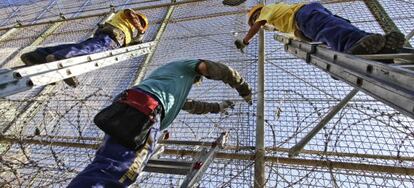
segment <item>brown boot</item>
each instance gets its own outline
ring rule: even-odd
[[[388,33],[385,35],[384,36],[386,40],[384,48],[379,52],[383,54],[398,53],[398,50],[402,49],[405,42],[405,35],[397,31],[390,31],[392,32]]]
[[[368,35],[362,38],[351,47],[346,53],[358,55],[367,54],[374,54],[378,52],[384,48],[386,40],[385,37],[379,34],[370,34],[372,35]]]
[[[26,66],[30,66],[38,64],[46,63],[46,62],[45,58],[41,56],[37,53],[34,51],[30,52],[28,52],[21,55],[20,58],[22,61]]]
[[[49,55],[47,55],[45,59],[46,59],[47,62],[51,62],[59,60],[52,54]]]

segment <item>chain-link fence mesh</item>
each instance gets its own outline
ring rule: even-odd
[[[0,126],[2,133],[0,148],[0,187],[63,187],[92,160],[104,134],[92,122],[94,115],[109,103],[115,95],[133,84],[143,62],[149,59],[148,72],[166,63],[180,59],[208,59],[223,62],[236,69],[246,78],[256,95],[258,52],[257,38],[253,40],[243,55],[233,45],[235,38],[243,36],[247,31],[245,12],[257,2],[250,1],[237,7],[222,6],[221,1],[201,1],[176,5],[169,20],[164,20],[168,6],[149,8],[140,11],[147,15],[152,25],[146,35],[145,42],[154,40],[162,23],[168,22],[151,60],[146,56],[139,57],[108,67],[79,76],[81,85],[75,89],[60,83],[32,90],[0,99]],[[357,186],[376,187],[413,187],[413,120],[378,101],[360,92],[310,141],[297,158],[287,158],[287,151],[304,137],[320,120],[326,113],[353,89],[349,85],[332,79],[329,75],[285,52],[283,46],[273,39],[273,33],[267,32],[266,37],[265,89],[265,144],[267,148],[266,178],[268,187],[353,187]],[[212,102],[229,99],[235,101],[236,107],[225,114],[192,115],[182,111],[169,129],[172,139],[187,141],[213,141],[222,131],[229,131],[230,136],[227,149],[221,150],[224,154],[217,157],[202,178],[199,187],[252,187],[254,179],[254,158],[256,110],[255,101],[251,107],[242,101],[235,90],[220,82],[205,79],[200,86],[194,86],[188,98]],[[86,16],[85,18],[65,21],[38,45],[50,45],[67,42],[78,42],[92,35],[97,23],[103,19],[105,15],[93,16],[98,13],[107,13],[112,8],[133,8],[165,4],[171,1],[40,1],[36,3],[1,7],[0,24],[5,27],[18,22],[26,24],[58,19],[62,15],[69,17]],[[12,68],[23,65],[18,58],[40,35],[55,23],[49,23],[20,28],[5,39],[0,40],[1,68]],[[360,28],[370,32],[385,33],[363,1],[323,1],[324,5],[334,13],[348,19]],[[408,34],[413,28],[413,3],[404,0],[394,1],[380,0],[381,4],[402,32]],[[145,187],[178,187],[185,176],[143,173],[134,186]],[[169,145],[165,149],[183,151],[200,151],[201,147]],[[162,158],[192,160],[188,155],[163,154]]]

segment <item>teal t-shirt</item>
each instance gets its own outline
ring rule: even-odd
[[[181,60],[179,61],[175,61],[162,66],[156,69],[139,84],[140,85],[135,86],[156,96],[162,104],[164,109],[164,117],[161,121],[161,130],[167,128],[171,124],[178,114],[183,106],[185,102],[193,84],[195,77],[201,75],[195,70],[200,61],[198,60]]]

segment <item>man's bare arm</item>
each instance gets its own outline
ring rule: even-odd
[[[250,40],[259,32],[260,28],[266,24],[266,22],[264,19],[263,21],[255,22],[250,28],[248,32],[245,36],[243,40],[243,41],[245,44],[249,44]]]

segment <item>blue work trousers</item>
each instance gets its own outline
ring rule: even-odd
[[[57,60],[70,58],[73,57],[91,54],[105,51],[115,49],[120,47],[120,45],[107,34],[103,33],[99,33],[88,39],[79,43],[68,44],[46,47],[39,48],[34,51],[40,56],[45,57],[50,54],[54,55]]]
[[[110,187],[127,187],[133,183],[134,183],[137,177],[143,168],[138,169],[136,163],[141,162],[138,156],[140,150],[131,149],[122,145],[110,136],[106,135],[102,145],[95,154],[95,159],[81,172],[72,180],[68,186],[70,188],[89,188],[93,187],[97,188]],[[150,129],[147,139],[151,139],[150,146],[143,163],[141,166],[145,166],[147,162],[152,155],[154,151],[157,139],[160,135],[159,124],[159,115],[157,115],[157,121]]]
[[[358,41],[365,36],[370,34],[364,31],[363,31],[352,25],[349,21],[335,15],[325,8],[319,3],[311,3],[306,5],[305,5],[296,13],[295,18],[297,25],[302,33],[313,41],[321,42],[326,44],[333,49],[340,52],[345,52],[349,49]]]

